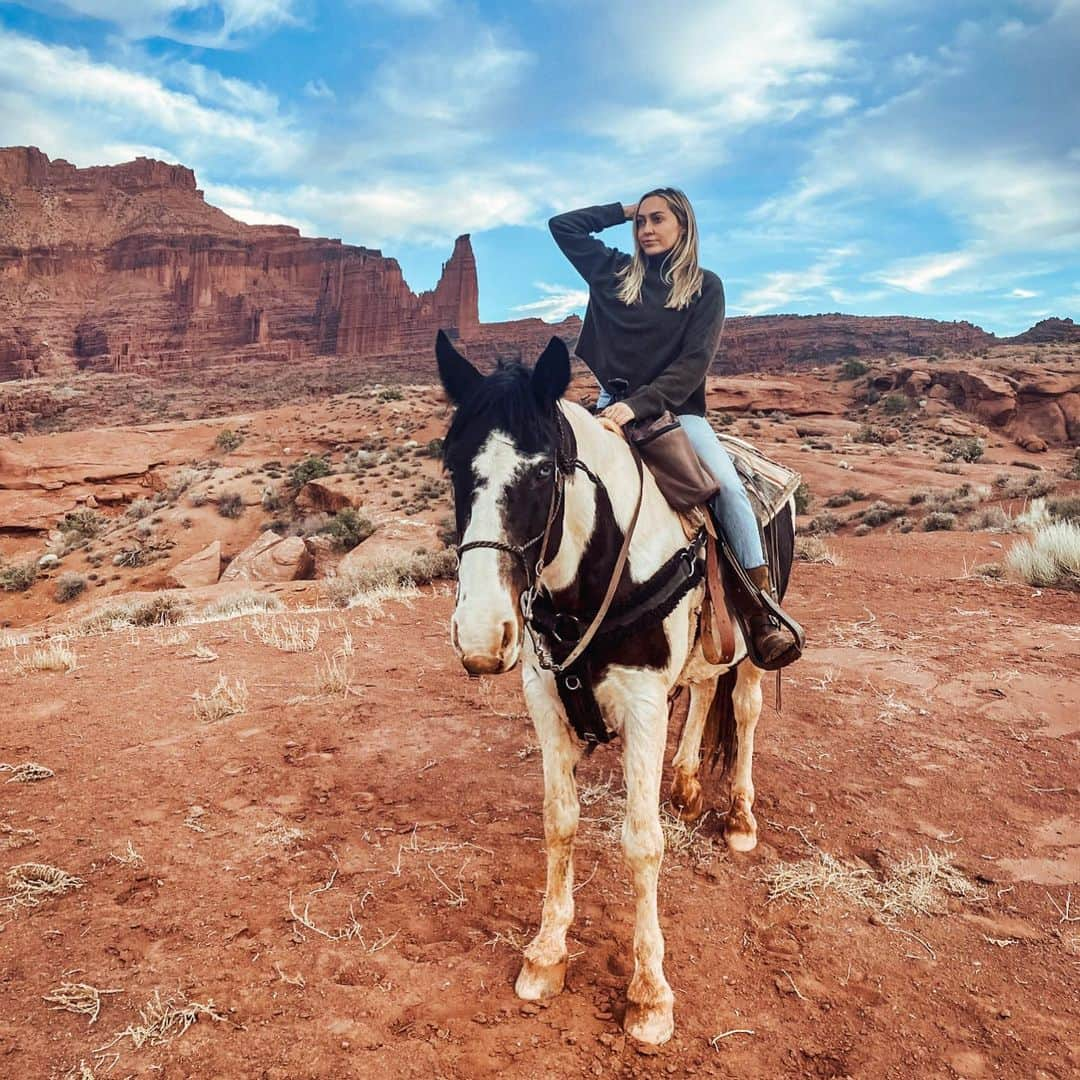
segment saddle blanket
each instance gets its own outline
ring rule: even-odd
[[[768,457],[750,443],[731,435],[719,432],[717,436],[721,444],[730,456],[749,496],[761,526],[766,526],[787,503],[801,483],[801,475],[793,470]]]

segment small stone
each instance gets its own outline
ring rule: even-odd
[[[1005,1020],[1011,1018],[1012,1014],[1011,1010],[1007,1008],[1002,1008],[1004,1009],[999,1010],[998,1015],[999,1019]]]
[[[872,912],[869,917],[868,920],[871,925],[880,926],[885,925],[885,920],[881,914],[877,912]]]
[[[614,1045],[616,1041],[616,1037],[610,1032],[604,1032],[599,1034],[598,1038],[599,1042],[606,1046],[610,1047]]]
[[[488,1023],[488,1018],[485,1013],[479,1012],[473,1015],[472,1020],[475,1023],[482,1025]]]
[[[661,1047],[651,1044],[635,1042],[635,1048],[638,1054],[645,1056],[653,1056],[658,1055],[661,1051]]]
[[[529,1002],[522,1005],[520,1009],[521,1014],[525,1016],[535,1016],[541,1011],[537,1004]]]

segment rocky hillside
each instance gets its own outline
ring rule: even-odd
[[[468,235],[459,237],[434,290],[417,294],[407,286],[398,262],[376,250],[331,239],[302,237],[292,226],[247,226],[207,203],[191,169],[143,158],[122,165],[80,168],[30,147],[0,148],[0,381],[87,371],[163,376],[172,372],[208,384],[220,379],[221,370],[256,361],[304,361],[319,357],[365,361],[354,376],[361,381],[430,381],[435,374],[431,343],[438,327],[454,333],[474,360],[491,363],[497,356],[533,356],[554,332],[573,345],[581,327],[576,316],[554,326],[535,319],[483,324],[479,322],[477,266]],[[923,356],[982,351],[1003,341],[970,323],[893,316],[873,317],[827,314],[729,318],[715,368],[723,373],[808,367],[850,357]],[[1013,340],[1018,344],[1071,344],[1080,339],[1080,329],[1070,320],[1048,319]]]

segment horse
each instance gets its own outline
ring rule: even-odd
[[[574,915],[572,849],[579,820],[575,767],[594,743],[578,737],[557,683],[558,667],[532,618],[541,597],[566,621],[562,633],[574,639],[614,586],[612,611],[626,611],[664,568],[687,558],[687,536],[681,523],[620,432],[563,397],[572,375],[566,343],[554,336],[531,370],[519,362],[502,362],[492,374],[481,375],[440,330],[435,349],[441,381],[454,410],[444,443],[444,462],[452,480],[459,547],[457,594],[449,631],[453,647],[470,675],[497,675],[521,664],[524,695],[542,753],[546,884],[539,931],[526,947],[514,991],[527,1002],[548,999],[563,990],[568,957],[566,936]],[[704,807],[700,777],[703,737],[711,760],[734,768],[723,836],[732,851],[749,852],[757,844],[752,767],[754,736],[762,705],[762,671],[750,662],[737,622],[734,656],[726,667],[707,663],[697,629],[704,592],[699,573],[676,601],[623,633],[596,635],[588,646],[593,693],[607,736],[621,736],[626,805],[621,840],[635,893],[634,968],[628,987],[624,1029],[643,1044],[661,1045],[674,1034],[674,995],[663,971],[664,943],[657,910],[657,883],[665,843],[660,821],[661,778],[666,746],[670,697],[680,688],[689,687],[689,709],[673,763],[672,802],[685,821],[698,820]],[[788,531],[793,545],[794,505],[788,504],[769,527]]]

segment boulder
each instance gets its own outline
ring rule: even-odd
[[[384,520],[377,523],[377,531],[368,539],[344,555],[337,567],[339,577],[378,563],[408,558],[419,549],[436,551],[444,547],[438,537],[437,527],[432,523],[409,518]]]
[[[313,479],[303,486],[297,495],[296,502],[298,507],[310,512],[320,512],[335,513],[347,507],[359,508],[364,504],[366,497],[362,489],[360,480],[356,476],[339,474]]]
[[[1023,449],[1030,452],[1045,452],[1048,448],[1046,441],[1034,434],[1029,432],[1025,432],[1016,437],[1016,443]]]
[[[979,428],[969,421],[953,416],[944,416],[937,420],[936,429],[940,432],[947,435],[964,437],[974,435],[979,432]]]
[[[248,580],[278,582],[304,579],[309,577],[313,567],[313,559],[303,539],[299,537],[282,537],[271,530],[264,533],[234,558],[221,577],[222,581]]]
[[[221,576],[221,541],[215,540],[209,545],[170,569],[167,575],[167,580],[171,586],[182,588],[191,588],[215,584]]]
[[[927,398],[934,400],[945,400],[948,396],[948,388],[941,384],[934,384],[927,390]]]

